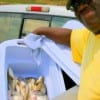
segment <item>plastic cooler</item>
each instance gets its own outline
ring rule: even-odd
[[[56,54],[54,55],[51,49],[51,52],[50,49],[52,46],[52,44],[50,48],[49,49],[50,44],[47,46],[48,43],[46,44],[45,40],[48,41],[47,39],[44,39],[44,41],[42,37],[42,43],[41,40],[37,39],[38,41],[35,40],[34,44],[33,42],[30,43],[31,40],[32,42],[31,37],[29,41],[28,42],[26,37],[25,39],[19,39],[9,40],[4,42],[0,44],[0,98],[2,98],[2,100],[8,100],[8,86],[7,75],[7,71],[8,67],[11,67],[13,70],[16,76],[25,78],[26,77],[36,77],[43,76],[44,78],[45,83],[47,88],[47,92],[49,99],[51,99],[65,91],[65,87],[64,82],[61,71],[61,68],[65,70],[65,71],[69,73],[68,69],[65,69],[61,63],[56,63],[59,62],[59,55],[57,58],[58,60],[56,61]],[[80,72],[78,68],[77,70],[79,71],[72,73],[73,75],[71,76],[78,85],[79,83],[79,76]],[[26,42],[25,43],[24,45],[22,41]],[[28,39],[30,37],[29,35]],[[49,41],[50,42],[51,44],[51,41]]]

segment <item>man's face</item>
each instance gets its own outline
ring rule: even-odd
[[[84,25],[92,31],[95,33],[93,34],[100,34],[100,0],[91,0],[91,2],[87,3],[81,4],[76,8],[78,9],[75,9],[76,16],[84,23]]]

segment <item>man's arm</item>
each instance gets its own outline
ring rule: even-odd
[[[33,31],[34,34],[40,35],[44,35],[49,38],[56,42],[57,43],[58,43],[70,46],[70,42],[71,32],[72,30],[71,29],[61,28],[53,28],[45,27],[41,27]]]

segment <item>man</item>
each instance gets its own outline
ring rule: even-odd
[[[62,28],[48,28],[44,27],[34,30],[34,33],[40,35],[44,35],[53,40],[56,42],[64,44],[70,46],[72,50],[73,60],[77,63],[81,63],[82,67],[80,83],[78,95],[78,100],[100,100],[100,0],[67,0],[67,9],[71,9],[70,8],[74,10],[77,17],[87,28],[75,30],[68,29]],[[68,98],[64,99],[67,100],[67,99]],[[70,100],[69,98],[68,100]]]

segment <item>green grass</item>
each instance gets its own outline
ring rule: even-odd
[[[66,0],[0,0],[0,4],[43,4],[56,5],[65,5],[66,4]]]

